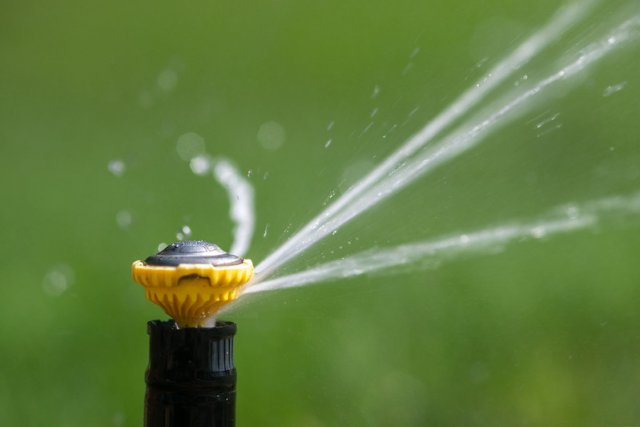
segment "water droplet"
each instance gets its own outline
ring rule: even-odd
[[[617,84],[611,85],[605,88],[603,92],[603,96],[606,97],[610,96],[622,90],[626,86],[627,82],[625,81]]]
[[[378,97],[381,91],[381,87],[379,85],[375,85],[372,92],[371,97],[373,99]]]
[[[414,59],[417,56],[421,49],[419,48],[421,47],[417,47],[415,48],[414,48],[409,57],[410,59]]]
[[[253,170],[251,169],[250,168],[247,172],[247,177],[250,178],[251,178],[253,174]]]
[[[617,39],[613,36],[612,36],[608,38],[608,43],[611,44],[615,44],[616,40]]]
[[[336,230],[332,231],[332,233],[331,234],[335,236],[338,232],[337,228]]]
[[[470,241],[470,237],[468,235],[464,234],[460,236],[460,241],[463,245],[467,245]]]
[[[205,142],[204,138],[196,133],[192,132],[188,132],[180,136],[177,141],[176,145],[176,149],[179,156],[185,161],[189,161],[195,157],[203,155],[205,151]]]
[[[119,227],[123,229],[124,229],[128,228],[131,224],[133,219],[131,213],[127,210],[122,210],[116,213],[116,222]]]
[[[267,180],[268,176],[269,178],[269,173],[268,171],[264,173],[262,178],[263,180]]]
[[[535,125],[536,129],[539,129],[548,124],[556,120],[560,115],[560,113],[556,113],[551,116],[546,118]]]
[[[157,247],[157,251],[159,252],[163,250],[168,247],[168,244],[164,242],[160,242]]]
[[[179,232],[176,234],[176,238],[179,242],[180,241],[184,240],[184,236],[183,233]]]
[[[114,159],[109,162],[107,167],[109,172],[118,177],[122,176],[124,174],[126,167],[125,163],[121,160],[118,159]]]
[[[383,136],[382,138],[387,138],[388,134],[389,134],[394,131],[397,127],[398,126],[397,124],[393,124],[387,131]]]
[[[326,141],[324,145],[325,148],[327,148],[331,145],[333,140],[331,139],[330,139]]]
[[[516,87],[528,80],[528,76],[529,75],[525,74],[519,78],[515,83],[514,86],[516,86]]]
[[[124,425],[125,417],[123,413],[121,412],[116,412],[112,418],[112,426],[115,427],[121,427]]]
[[[51,296],[61,296],[73,283],[75,274],[72,268],[64,264],[60,264],[51,268],[45,275],[43,279],[42,286],[45,293]]]
[[[286,139],[286,133],[284,127],[280,124],[274,121],[269,121],[260,125],[257,134],[257,140],[262,146],[264,148],[270,151],[275,151],[281,148]]]
[[[370,116],[372,118],[376,116],[379,110],[379,108],[377,107],[375,108],[371,111]]]
[[[365,134],[366,133],[373,127],[374,123],[373,121],[372,121],[365,127],[361,133],[361,135]]]
[[[329,122],[326,129],[328,130],[326,131],[329,131],[333,129],[335,123],[336,122],[332,121],[330,122]]]
[[[269,226],[269,225],[268,223],[265,227],[263,234],[263,238],[266,238],[268,234]]]
[[[178,234],[182,235],[182,239],[179,240],[181,240],[185,238],[189,238],[192,234],[192,230],[191,229],[188,225],[184,225]]]
[[[200,155],[193,157],[190,161],[190,168],[193,173],[197,175],[202,176],[210,172],[211,168],[211,161],[208,156],[204,155]]]
[[[160,89],[165,92],[169,92],[173,90],[176,86],[178,81],[178,75],[176,71],[169,68],[164,70],[158,75],[157,80],[157,84]]]

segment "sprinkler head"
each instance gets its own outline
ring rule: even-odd
[[[253,265],[251,261],[225,252],[216,245],[205,241],[181,241],[170,245],[158,253],[147,258],[143,261],[135,261],[132,265],[132,274],[135,281],[145,287],[145,295],[147,299],[161,306],[167,314],[173,318],[180,327],[210,327],[215,325],[213,318],[221,307],[237,298],[241,287],[253,277]]]

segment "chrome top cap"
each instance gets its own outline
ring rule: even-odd
[[[218,246],[209,242],[199,240],[197,241],[182,241],[171,244],[161,251],[145,259],[145,264],[155,266],[177,266],[181,264],[210,264],[216,267],[222,267],[242,264],[243,258],[225,252]]]

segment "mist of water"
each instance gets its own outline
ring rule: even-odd
[[[372,274],[395,267],[401,267],[405,270],[422,266],[426,263],[438,264],[448,259],[466,254],[479,253],[498,250],[509,244],[527,239],[541,239],[571,232],[593,228],[611,218],[622,215],[638,215],[640,211],[640,192],[627,196],[608,197],[579,204],[570,204],[557,207],[536,219],[522,222],[511,222],[484,229],[455,234],[431,240],[415,242],[393,247],[371,249],[345,258],[321,264],[301,272],[287,275],[264,281],[246,289],[245,294],[284,289],[367,274]]]
[[[248,286],[247,293],[254,287],[262,286],[269,275],[316,243],[359,215],[397,192],[428,172],[475,146],[491,133],[513,120],[533,106],[535,100],[546,94],[557,84],[569,82],[571,78],[590,68],[611,52],[637,38],[640,28],[640,15],[633,16],[615,25],[603,38],[584,47],[577,59],[567,61],[546,77],[526,87],[517,87],[500,101],[487,107],[444,137],[435,141],[435,137],[461,117],[466,114],[500,84],[586,13],[593,2],[587,2],[572,5],[561,11],[543,28],[532,36],[493,69],[482,79],[395,152],[271,254],[256,267],[256,280]]]

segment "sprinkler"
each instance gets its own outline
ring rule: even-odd
[[[161,306],[172,319],[168,321],[148,321],[148,333],[150,337],[149,363],[146,375],[146,385],[144,427],[176,427],[235,426],[235,396],[236,372],[233,361],[233,339],[237,327],[233,322],[216,321],[215,316],[221,307],[237,298],[240,288],[253,277],[253,266],[251,261],[226,253],[216,245],[203,241],[184,241],[171,244],[160,252],[141,261],[135,261],[132,266],[132,274],[135,281],[144,286],[147,299]]]
[[[182,241],[170,245],[160,252],[141,261],[135,261],[132,266],[133,279],[145,287],[145,294],[147,299],[161,306],[167,314],[173,318],[180,327],[206,327],[215,325],[214,317],[221,307],[237,298],[240,287],[249,281],[253,276],[253,266],[251,261],[226,253],[216,245],[205,241]]]

